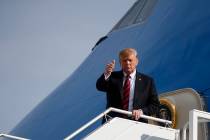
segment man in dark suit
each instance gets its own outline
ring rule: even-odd
[[[112,107],[127,110],[132,112],[132,117],[134,120],[138,120],[143,121],[140,118],[142,114],[148,115],[152,115],[157,113],[159,106],[159,102],[156,91],[154,82],[152,78],[144,74],[137,72],[136,68],[138,64],[138,59],[137,52],[135,49],[131,48],[127,48],[120,51],[119,56],[120,63],[121,67],[121,71],[113,71],[115,66],[115,61],[114,59],[111,63],[107,64],[104,72],[101,76],[97,81],[96,86],[98,90],[103,91],[107,93],[107,108]],[[119,116],[119,114],[113,113],[112,113],[108,115],[111,115],[112,117]]]

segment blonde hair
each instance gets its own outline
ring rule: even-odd
[[[126,56],[133,54],[137,57],[138,55],[136,50],[132,48],[126,48],[122,50],[119,52],[119,59],[120,59]]]

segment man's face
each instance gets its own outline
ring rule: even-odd
[[[126,55],[122,57],[121,56],[120,62],[122,70],[127,74],[131,74],[135,70],[138,63],[138,58],[133,54],[130,54]]]

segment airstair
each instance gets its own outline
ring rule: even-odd
[[[154,125],[137,122],[120,118],[114,118],[99,129],[98,129],[83,139],[86,140],[132,140],[179,140],[179,130],[169,128],[165,127],[162,127]]]
[[[189,120],[188,125],[187,125],[182,129],[176,129],[170,128],[172,122],[170,121],[144,115],[141,116],[142,118],[147,119],[153,122],[155,121],[158,122],[163,123],[165,124],[164,128],[163,126],[154,125],[157,124],[159,123],[149,124],[135,121],[116,117],[108,121],[103,125],[92,132],[83,138],[85,140],[187,140],[185,139],[194,140],[200,140],[198,137],[198,123],[208,122],[209,119],[210,121],[210,113],[194,109],[189,112]],[[105,116],[110,112],[116,112],[121,113],[127,115],[131,115],[132,113],[130,112],[114,108],[109,108],[104,112],[100,114],[92,120],[64,139],[65,140],[70,140],[94,123],[100,119]],[[186,137],[186,132],[188,128],[189,126],[189,132],[187,136]],[[203,119],[207,120],[205,121],[201,120]]]
[[[165,125],[164,127],[153,124],[149,124],[121,118],[116,117],[108,121],[103,125],[92,132],[83,138],[85,140],[185,140],[189,138],[189,140],[200,140],[198,136],[198,124],[201,123],[205,122],[209,122],[210,118],[210,113],[194,109],[189,112],[189,121],[182,130],[180,134],[180,129],[176,129],[170,128],[171,121],[161,119],[149,116],[143,115],[141,116],[142,118],[158,122],[164,123]],[[89,122],[65,138],[63,139],[66,140],[70,140],[76,138],[77,135],[94,123],[100,119],[105,116],[110,112],[116,112],[121,113],[127,115],[131,115],[131,112],[126,111],[114,108],[109,108],[104,112],[100,114]],[[7,138],[17,140],[30,140],[25,138],[24,138],[6,134],[0,133],[0,139],[3,138]],[[188,126],[189,128],[189,133],[186,133]],[[185,135],[188,134],[187,136]]]
[[[170,121],[144,115],[141,115],[142,118],[154,121],[160,122],[165,124],[165,127],[160,126],[152,124],[149,124],[121,118],[116,117],[107,122],[102,126],[97,129],[85,137],[84,136],[84,140],[136,140],[179,140],[180,135],[180,131],[177,129],[173,129],[169,127],[172,122]],[[109,109],[102,113],[85,125],[64,139],[65,140],[69,140],[73,138],[78,134],[85,129],[104,116],[105,116],[110,112],[116,112],[121,113],[127,115],[131,115],[132,113],[130,112],[114,108],[109,108]]]

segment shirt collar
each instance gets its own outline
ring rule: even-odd
[[[136,70],[134,70],[134,72],[130,74],[131,79],[135,79],[134,78],[136,74]],[[125,78],[127,75],[124,71],[123,74]]]

